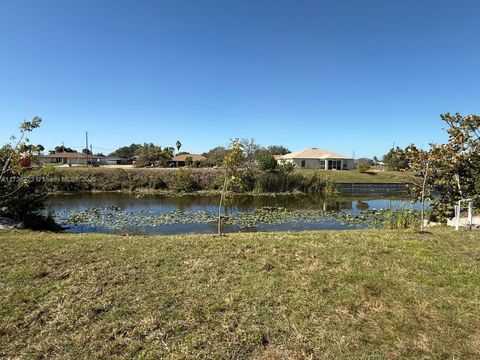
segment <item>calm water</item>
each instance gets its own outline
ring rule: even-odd
[[[147,218],[154,215],[171,213],[180,214],[195,214],[200,213],[212,216],[218,213],[219,196],[194,196],[172,197],[153,195],[138,196],[120,193],[79,193],[73,194],[52,195],[50,208],[61,218],[66,218],[68,213],[73,210],[84,211],[114,206],[122,213],[118,215],[125,217],[120,227],[112,228],[102,223],[67,223],[68,231],[77,233],[92,232],[121,233],[120,232],[155,234],[204,233],[216,233],[216,225],[215,221],[200,222],[190,221],[188,215],[180,222],[165,224],[135,223],[130,216],[136,216],[140,214],[148,214]],[[291,195],[293,196],[238,196],[230,198],[224,214],[229,215],[247,214],[263,208],[282,208],[298,212],[316,210],[323,210],[327,214],[342,213],[358,215],[367,210],[382,209],[418,209],[420,204],[413,204],[404,197],[383,197],[378,195],[370,197],[348,196],[340,196],[328,199]],[[328,229],[355,229],[365,227],[365,224],[346,224],[331,216],[325,216],[324,218],[307,221],[287,221],[275,224],[258,222],[251,226],[226,225],[222,228],[226,232],[285,231],[319,230]]]

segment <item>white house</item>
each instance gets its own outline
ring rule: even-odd
[[[276,160],[279,162],[290,162],[294,164],[299,168],[312,169],[339,170],[349,170],[354,169],[354,161],[353,157],[350,157],[319,148],[306,148],[306,149],[280,156],[276,156]]]

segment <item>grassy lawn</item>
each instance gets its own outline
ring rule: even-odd
[[[28,232],[0,232],[0,358],[138,358],[153,359],[214,358],[231,359],[347,358],[364,359],[403,358],[480,359],[480,233],[439,228],[421,235],[411,231],[383,231],[379,230],[241,234],[220,238],[207,235],[161,237],[153,236],[75,235]]]
[[[413,176],[410,172],[390,171],[370,171],[366,173],[361,173],[357,170],[336,171],[328,170],[302,169],[296,171],[308,173],[320,173],[323,177],[328,178],[337,183],[412,183]]]

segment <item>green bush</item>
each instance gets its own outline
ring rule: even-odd
[[[273,172],[277,170],[278,168],[278,164],[274,156],[269,153],[265,151],[261,151],[256,155],[256,159],[258,163],[260,170],[264,171]]]
[[[181,192],[179,191],[186,192],[191,192],[196,190],[200,190],[198,184],[190,173],[182,169],[181,169],[177,171],[176,170],[176,175],[175,190]]]
[[[360,173],[365,173],[369,171],[370,169],[371,171],[371,165],[368,163],[361,163],[358,165],[358,169]]]

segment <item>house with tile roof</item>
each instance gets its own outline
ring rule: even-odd
[[[292,163],[299,168],[312,169],[337,170],[349,170],[354,169],[354,161],[353,157],[350,157],[324,149],[311,147],[313,148],[307,148],[299,151],[276,157],[277,162],[288,162]]]
[[[174,156],[168,163],[168,167],[182,167],[188,165],[200,164],[201,163],[207,160],[207,158],[201,155],[197,154],[182,154]]]

